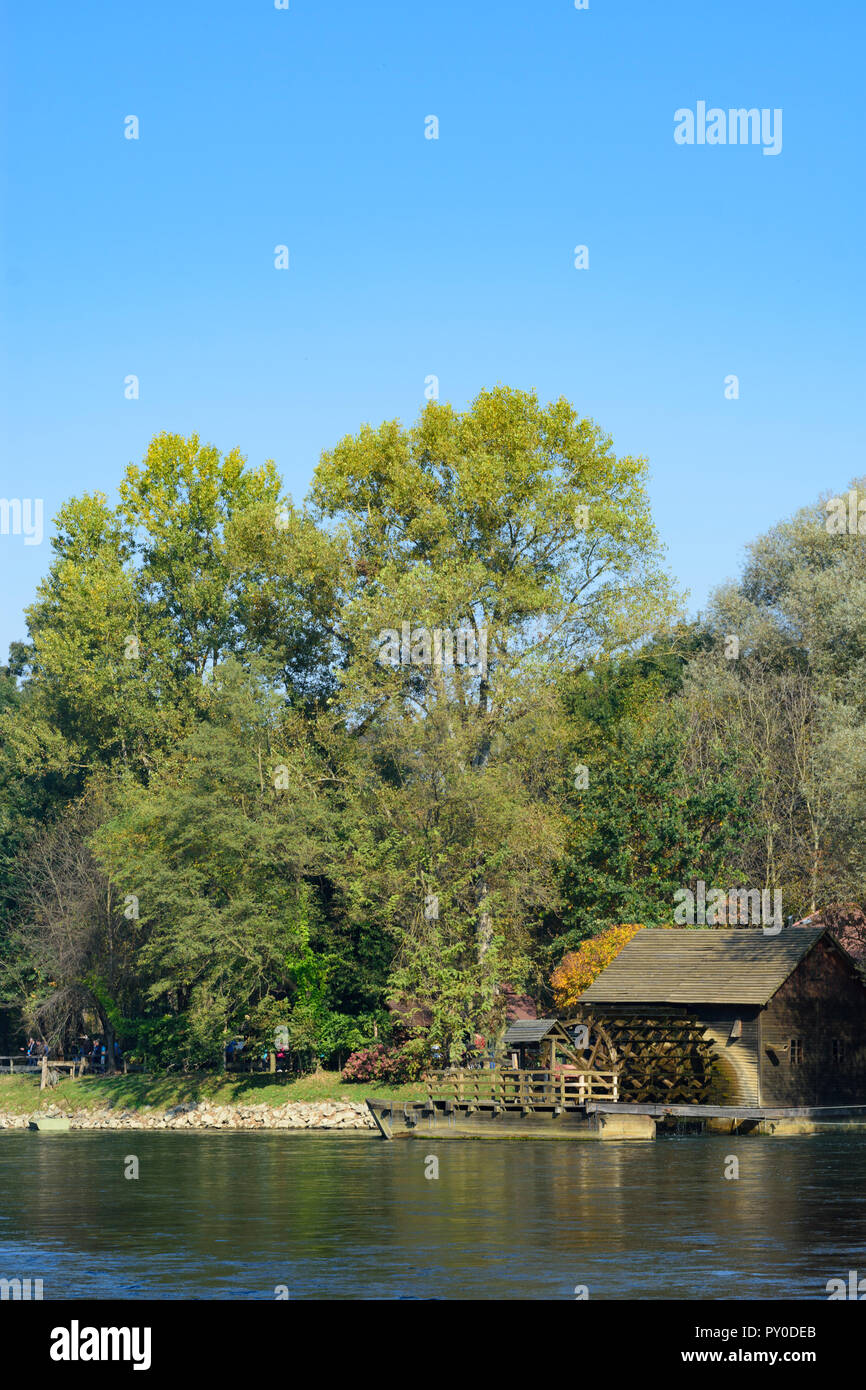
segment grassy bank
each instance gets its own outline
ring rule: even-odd
[[[423,1085],[417,1083],[401,1086],[384,1083],[342,1084],[339,1072],[322,1072],[294,1079],[252,1074],[247,1076],[201,1073],[158,1075],[142,1074],[84,1078],[75,1081],[65,1080],[39,1094],[39,1076],[0,1077],[0,1111],[24,1115],[52,1104],[71,1109],[100,1109],[137,1110],[149,1107],[164,1110],[183,1102],[206,1100],[221,1105],[245,1105],[267,1103],[278,1106],[290,1101],[363,1101],[366,1096],[386,1096],[407,1100],[421,1098],[425,1093]]]

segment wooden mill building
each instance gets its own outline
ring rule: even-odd
[[[652,1038],[659,1057],[674,1044],[663,1040],[689,1024],[689,1033],[714,1044],[714,1099],[723,1104],[780,1107],[866,1105],[866,985],[854,961],[825,926],[787,927],[774,936],[754,928],[640,930],[580,998],[581,1015],[602,1019],[620,1054],[624,1084],[629,1070],[629,1039]],[[642,1098],[664,1102],[672,1082],[660,1072],[644,1074]]]

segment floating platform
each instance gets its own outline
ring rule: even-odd
[[[483,1101],[428,1097],[426,1101],[412,1102],[366,1099],[366,1104],[381,1136],[388,1140],[400,1138],[541,1138],[596,1141],[655,1139],[658,1129],[708,1133],[783,1137],[808,1134],[866,1132],[866,1106],[788,1108],[686,1104],[606,1102],[510,1104]]]
[[[382,1137],[389,1140],[400,1138],[542,1138],[593,1141],[629,1140],[652,1140],[656,1133],[656,1120],[649,1115],[600,1111],[588,1114],[585,1107],[574,1106],[538,1105],[531,1108],[435,1099],[416,1103],[368,1099],[367,1106]]]
[[[70,1130],[71,1122],[69,1118],[43,1117],[30,1120],[28,1126],[29,1130],[43,1132],[65,1132]]]
[[[626,1112],[648,1116],[665,1129],[693,1128],[695,1132],[711,1134],[731,1134],[781,1137],[823,1133],[847,1133],[866,1131],[866,1105],[805,1107],[728,1106],[695,1104],[635,1103],[619,1103],[614,1106],[602,1102],[588,1106],[587,1110]]]

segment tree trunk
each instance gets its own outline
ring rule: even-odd
[[[106,1074],[116,1072],[114,1049],[116,1034],[112,1025],[101,1005],[97,1005],[97,1012],[101,1026],[101,1030],[105,1040],[106,1055],[105,1070]]]
[[[491,914],[483,906],[487,897],[487,884],[482,880],[476,884],[475,895],[479,910],[477,920],[477,958],[479,966],[483,964],[492,942],[493,931]]]

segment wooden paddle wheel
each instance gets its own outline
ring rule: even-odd
[[[635,1015],[612,1012],[602,1014],[588,1010],[563,1023],[569,1032],[582,1026],[607,1049],[619,1072],[619,1098],[620,1102],[706,1103],[711,1091],[715,1056],[712,1042],[705,1038],[702,1025],[684,1016],[657,1014]]]

